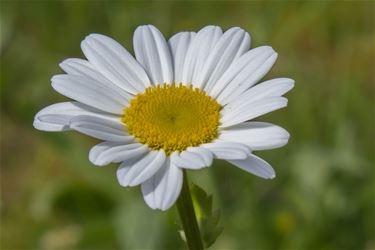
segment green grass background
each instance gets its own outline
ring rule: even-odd
[[[257,119],[275,123],[285,127],[292,135],[287,147],[256,153],[275,166],[277,177],[273,180],[263,180],[219,160],[209,169],[189,172],[190,179],[214,195],[214,206],[221,209],[223,232],[211,249],[374,249],[374,137],[374,1],[312,1],[308,2],[288,1],[206,1],[145,1],[0,1],[1,45],[1,244],[2,249],[183,249],[184,245],[178,237],[175,206],[167,212],[153,211],[146,206],[138,188],[126,189],[119,186],[115,177],[115,165],[96,169],[88,160],[88,151],[97,141],[74,132],[46,133],[33,129],[32,122],[36,112],[47,105],[67,99],[52,90],[49,80],[55,74],[62,73],[57,64],[68,57],[83,57],[79,45],[84,36],[94,32],[110,35],[132,51],[132,33],[138,25],[151,23],[158,27],[166,37],[183,30],[198,30],[209,23],[219,25],[226,29],[235,25],[250,31],[253,46],[270,45],[279,53],[278,61],[265,79],[276,77],[289,77],[296,80],[296,87],[288,95],[289,107]]]

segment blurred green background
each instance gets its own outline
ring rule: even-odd
[[[177,232],[177,214],[175,206],[167,212],[153,211],[146,206],[138,188],[126,189],[119,186],[115,177],[115,165],[104,168],[94,168],[88,160],[88,151],[97,141],[74,132],[46,133],[33,129],[32,122],[36,112],[47,105],[67,99],[53,91],[49,83],[50,77],[61,72],[57,64],[68,57],[83,57],[79,42],[88,34],[94,32],[110,35],[132,51],[132,33],[138,25],[151,23],[158,27],[166,37],[183,30],[197,30],[208,24],[220,25],[225,29],[239,25],[252,35],[252,46],[271,45],[279,54],[278,61],[266,78],[289,77],[296,80],[296,86],[289,95],[289,107],[257,119],[281,125],[291,132],[290,143],[284,148],[257,153],[273,165],[278,177],[271,181],[258,178],[218,160],[210,169],[189,172],[190,179],[214,195],[214,206],[221,209],[223,232],[211,249],[375,249],[374,224],[374,107],[374,1],[299,2],[261,1],[222,2],[116,1],[1,1],[1,7],[1,198],[1,249],[183,249],[184,245]]]

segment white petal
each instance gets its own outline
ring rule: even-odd
[[[63,102],[61,103],[57,103],[46,107],[39,111],[35,116],[34,120],[33,125],[36,129],[46,131],[62,131],[71,130],[70,126],[69,128],[70,120],[74,117],[80,115],[86,115],[100,117],[106,117],[109,119],[116,119],[117,117],[113,115],[103,113],[103,112],[83,104],[76,102]]]
[[[183,175],[182,170],[177,167],[168,160],[167,160],[162,168],[152,177],[148,180],[143,183],[141,187],[144,199],[147,204],[153,209],[159,209],[164,211],[170,208],[174,204],[178,197],[180,193],[182,185],[183,179]]]
[[[184,151],[180,153],[180,157],[185,164],[181,165],[180,167],[196,169],[201,169],[199,168],[205,167],[206,163],[205,165],[204,159],[197,154],[192,152],[191,152]],[[190,164],[191,162],[191,166]]]
[[[137,161],[124,161],[120,166],[117,171],[117,177],[120,184],[125,187],[128,186],[135,186],[140,184],[147,180],[155,174],[163,165],[166,159],[166,156],[163,150],[157,151],[152,151],[139,160]]]
[[[195,165],[198,165],[197,169],[199,169],[199,167],[200,163],[198,162],[199,163],[194,162],[194,159],[190,159],[188,158],[182,159],[177,151],[176,151],[172,153],[170,157],[172,163],[179,167],[181,167],[185,168],[189,165],[191,169],[195,169]]]
[[[270,112],[287,106],[287,99],[283,97],[272,97],[264,99],[239,107],[239,108],[235,107],[231,110],[226,108],[226,112],[222,111],[221,118],[222,116],[220,128],[229,127],[260,116]]]
[[[191,152],[196,154],[200,156],[202,158],[205,165],[206,166],[211,166],[213,161],[213,155],[211,151],[205,148],[199,146],[197,147],[191,147],[187,148],[187,152]]]
[[[140,26],[135,30],[133,40],[133,44],[136,58],[145,69],[151,81],[155,85],[165,83],[173,83],[173,71],[172,60],[170,50],[167,43],[165,39],[161,33],[158,29],[151,25],[143,25],[145,26]]]
[[[227,109],[232,109],[235,107],[239,107],[255,101],[270,97],[278,97],[283,95],[294,87],[294,80],[286,78],[278,78],[267,81],[263,82],[249,89],[242,94],[223,108],[223,113]]]
[[[182,78],[182,82],[186,84],[191,84],[196,87],[201,87],[200,83],[195,82],[198,78],[210,52],[214,47],[219,39],[222,35],[222,31],[220,27],[216,26],[207,26],[200,30],[192,41],[186,54],[183,71]]]
[[[275,172],[273,168],[267,162],[260,158],[252,154],[249,157],[244,160],[230,160],[229,162],[246,171],[260,177],[267,179],[273,179],[275,176]]]
[[[194,81],[200,86],[204,86],[204,88],[208,94],[212,88],[232,63],[236,59],[250,49],[250,37],[248,33],[238,27],[234,27],[226,31],[217,42],[205,61],[204,66],[200,71],[198,78]]]
[[[67,74],[74,75],[82,76],[87,78],[92,79],[103,82],[108,82],[106,83],[114,84],[113,83],[98,71],[89,61],[77,58],[68,58],[63,61],[59,64],[60,68],[64,70]]]
[[[100,143],[91,148],[91,149],[89,153],[89,159],[94,165],[101,166],[101,165],[96,164],[97,162],[97,160],[96,160],[101,154],[107,150],[108,150],[115,146],[123,145],[126,143],[122,142],[104,142]]]
[[[234,99],[239,95],[252,86],[268,72],[274,63],[277,57],[277,53],[269,46],[263,46],[252,49],[233,62],[229,68],[217,82],[217,83],[210,93],[214,97],[215,97],[220,104],[224,105]]]
[[[93,80],[111,88],[119,92],[127,101],[127,102],[135,96],[133,95],[114,84],[112,81],[107,78],[101,73],[89,62],[85,60],[74,58],[69,58],[60,63],[59,65],[64,71],[70,75],[76,75],[88,78],[88,79]]]
[[[92,137],[102,140],[106,141],[125,142],[129,142],[134,140],[134,137],[129,135],[127,132],[125,125],[121,122],[121,118],[117,118],[116,120],[112,119],[105,119],[103,118],[84,115],[73,117],[70,122],[70,127],[75,130]]]
[[[205,148],[199,147],[191,147],[184,151],[179,154],[177,152],[173,152],[171,155],[171,159],[172,163],[181,168],[192,169],[200,169],[202,168],[211,166],[213,159],[213,155],[211,151]]]
[[[88,59],[101,73],[115,84],[130,93],[135,94],[142,92],[146,87],[150,86],[150,82],[145,71],[129,52],[121,45],[114,40],[106,36],[97,34],[91,34],[82,41],[81,46],[83,52]]]
[[[77,58],[68,58],[59,64],[59,65],[67,74],[84,76],[88,78],[92,78],[96,80],[100,77],[101,80],[108,81],[99,71],[97,71],[91,63],[86,60],[81,59]]]
[[[117,163],[128,160],[134,158],[138,158],[147,153],[149,150],[147,146],[142,144],[133,142],[129,144],[125,144],[122,142],[104,142],[94,146],[90,151],[89,156],[90,161],[94,164],[98,166],[102,166],[106,165],[110,163]]]
[[[260,122],[246,122],[240,124],[221,131],[219,137],[220,140],[237,142],[242,143],[248,146],[253,150],[261,150],[277,148],[285,145],[288,141],[290,136],[288,132],[284,129],[278,126],[274,125],[270,123]]]
[[[174,82],[177,84],[181,83],[185,84],[187,83],[182,82],[183,80],[182,76],[184,63],[185,62],[186,54],[191,42],[196,35],[196,33],[194,32],[180,32],[171,37],[168,42],[171,49],[172,57],[173,61],[174,75]]]
[[[206,144],[203,144],[200,146],[210,150],[213,154],[215,158],[220,159],[230,160],[235,159],[245,159],[250,153],[250,149],[246,146],[244,144],[233,142],[218,141],[214,141],[214,142]]]
[[[85,104],[90,106],[110,113],[117,114],[123,114],[123,109],[127,106],[129,102],[128,95],[124,95],[124,92],[116,88],[116,86],[109,86],[93,79],[81,76],[75,75],[55,75],[52,79],[52,87],[58,92],[68,97]]]
[[[177,166],[181,168],[194,169],[199,169],[205,167],[205,163],[204,163],[202,158],[198,155],[194,153],[188,152],[183,152],[185,153],[180,155],[176,152],[173,152],[171,156],[171,161]]]

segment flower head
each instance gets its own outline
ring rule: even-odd
[[[267,179],[276,177],[274,171],[269,164],[251,152],[280,147],[288,143],[289,135],[283,128],[269,123],[249,121],[264,114],[286,106],[288,100],[281,96],[294,87],[294,81],[286,78],[280,78],[267,81],[254,85],[270,70],[278,55],[271,47],[265,46],[250,49],[250,35],[239,27],[232,28],[223,33],[219,26],[207,26],[197,32],[182,32],[175,35],[167,42],[158,29],[150,25],[137,27],[134,36],[135,58],[121,45],[109,37],[97,34],[92,34],[86,37],[81,44],[82,51],[88,60],[68,59],[59,64],[66,74],[56,75],[52,78],[52,87],[58,92],[76,101],[53,104],[43,109],[35,115],[34,128],[46,131],[57,131],[74,130],[104,141],[92,148],[89,154],[90,161],[97,166],[102,166],[112,163],[121,163],[117,171],[117,177],[121,186],[131,186],[142,185],[142,191],[145,201],[151,208],[165,210],[171,207],[179,195],[182,184],[182,169],[198,169],[210,166],[214,158],[223,159],[244,170]]]

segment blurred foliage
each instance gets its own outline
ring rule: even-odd
[[[197,30],[208,24],[220,25],[225,29],[238,25],[252,33],[252,47],[271,44],[279,54],[279,59],[267,79],[274,77],[290,77],[296,80],[296,88],[288,95],[290,107],[259,118],[288,128],[292,136],[289,144],[284,148],[256,153],[275,166],[278,177],[271,181],[264,180],[246,173],[224,162],[217,161],[211,168],[199,171],[189,171],[190,178],[214,196],[214,206],[221,209],[221,224],[225,229],[211,249],[374,249],[374,189],[374,1],[312,1],[308,2],[290,1],[209,1],[205,2],[193,1],[9,1],[1,0],[0,13],[1,31],[0,42],[1,74],[0,78],[1,108],[1,249],[183,249],[184,245],[179,236],[175,207],[168,212],[153,211],[145,205],[138,188],[124,189],[116,182],[114,165],[106,168],[94,168],[88,161],[88,151],[97,141],[73,132],[61,133],[45,133],[32,129],[33,115],[44,106],[67,99],[52,90],[49,84],[50,77],[61,72],[57,64],[68,57],[83,57],[78,44],[87,34],[95,32],[106,34],[119,41],[132,51],[132,33],[138,25],[149,23],[156,25],[167,37],[180,30]]]

